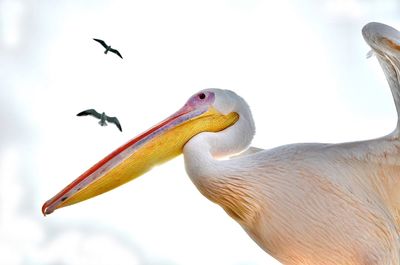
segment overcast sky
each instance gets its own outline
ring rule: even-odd
[[[257,130],[253,145],[262,148],[297,142],[341,142],[379,137],[392,131],[396,120],[394,104],[382,72],[375,58],[365,59],[368,48],[361,36],[361,27],[371,21],[378,21],[400,28],[400,4],[394,0],[289,0],[263,1],[259,0],[151,1],[64,1],[0,0],[0,264],[107,264],[198,265],[203,264],[236,265],[278,264],[255,244],[247,235],[221,208],[202,197],[186,175],[181,156],[122,187],[89,201],[60,210],[44,219],[39,209],[44,202],[108,153],[180,108],[191,95],[203,88],[215,87],[233,90],[244,98],[252,108]],[[100,127],[94,119],[74,116],[86,108],[93,108],[118,117],[124,130],[121,134],[114,126]],[[91,38],[103,39],[122,53],[123,60],[113,54],[104,55],[104,49]]]

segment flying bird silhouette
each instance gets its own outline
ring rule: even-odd
[[[88,109],[77,114],[77,116],[85,116],[90,115],[96,118],[100,119],[99,124],[102,126],[107,126],[107,122],[114,123],[122,133],[122,128],[117,118],[115,117],[110,117],[105,114],[105,112],[99,113],[96,110],[92,109]]]
[[[111,48],[111,46],[106,44],[104,41],[99,39],[94,38],[92,39],[98,42],[106,49],[104,53],[107,54],[108,52],[109,51],[114,53],[120,57],[122,60],[123,58],[119,51],[115,49]]]

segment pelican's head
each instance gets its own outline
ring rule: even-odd
[[[245,100],[239,96],[234,92],[230,90],[214,89],[207,89],[200,92],[205,93],[211,93],[215,95],[215,99],[212,106],[220,113],[225,115],[232,112],[239,114],[239,120],[233,125],[221,132],[216,133],[208,140],[212,139],[211,153],[216,157],[222,157],[238,153],[247,148],[251,142],[255,133],[255,126],[251,112],[249,107]]]
[[[96,196],[121,185],[143,174],[156,165],[164,162],[182,153],[184,145],[194,136],[203,132],[224,132],[239,121],[245,126],[239,126],[251,132],[250,140],[245,141],[250,141],[254,133],[254,124],[248,107],[244,100],[231,91],[218,89],[207,89],[194,94],[181,109],[160,123],[123,145],[94,165],[43,205],[42,210],[43,214],[50,214],[55,210]],[[235,137],[244,137],[237,133]]]

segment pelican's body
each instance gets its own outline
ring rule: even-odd
[[[100,194],[118,186],[142,174],[158,163],[163,162],[183,152],[186,170],[192,181],[203,195],[220,206],[245,229],[260,247],[284,264],[295,265],[399,265],[400,187],[400,130],[398,126],[391,134],[378,139],[340,144],[292,144],[268,150],[248,147],[254,135],[255,127],[250,110],[244,100],[232,91],[215,89],[207,89],[195,94],[179,111],[146,132],[114,151],[45,203],[42,210],[45,215],[59,208],[73,204]],[[390,85],[397,109],[400,110],[400,87],[398,77],[400,62],[400,33],[384,24],[370,23],[363,28],[363,35],[381,64]]]
[[[260,246],[283,264],[330,264],[399,264],[398,219],[398,206],[396,197],[400,190],[400,141],[389,136],[385,138],[364,142],[335,145],[325,144],[296,144],[279,147],[271,150],[265,150],[235,158],[217,162],[207,158],[200,160],[204,171],[200,173],[190,160],[200,158],[188,155],[201,147],[190,142],[185,146],[184,154],[188,174],[204,196],[222,206],[231,217],[235,219]]]

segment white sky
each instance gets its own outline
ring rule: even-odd
[[[181,107],[190,95],[203,88],[216,87],[233,90],[246,99],[253,111],[257,132],[252,145],[265,148],[296,142],[340,142],[377,137],[390,132],[395,124],[395,111],[389,89],[376,59],[364,59],[368,49],[361,36],[361,27],[369,21],[379,21],[400,28],[400,5],[394,0],[288,0],[272,1],[250,0],[160,1],[40,1],[0,0],[0,264],[121,264],[198,265],[202,264],[241,265],[277,264],[252,241],[241,228],[218,207],[201,196],[185,174],[182,156],[155,169],[136,180],[107,194],[72,207],[65,208],[44,219],[39,211],[42,203],[100,159],[119,146]],[[75,114],[87,108],[94,108],[119,117],[124,131],[122,135],[113,125],[103,128],[92,118],[77,118]],[[104,39],[123,54],[123,61],[112,54],[104,55],[101,47],[93,41],[93,37]]]

